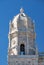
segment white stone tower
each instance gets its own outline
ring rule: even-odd
[[[20,13],[14,17],[12,21],[10,21],[9,28],[9,32],[8,36],[9,40],[8,55],[8,65],[38,65],[38,52],[35,42],[35,28],[34,21],[29,17],[25,14],[23,8],[21,8],[20,11]]]

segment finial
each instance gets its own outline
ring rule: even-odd
[[[22,14],[24,12],[23,8],[21,8],[20,11]]]

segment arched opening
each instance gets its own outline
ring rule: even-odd
[[[25,55],[25,46],[26,45],[22,44],[20,46],[20,55]]]

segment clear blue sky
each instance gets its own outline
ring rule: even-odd
[[[38,47],[39,52],[43,52],[44,50],[44,0],[0,0],[0,65],[7,65],[7,58],[8,44],[8,38],[9,26],[9,22],[15,15],[19,13],[19,10],[22,6],[24,9],[26,14],[31,17],[31,18],[35,20],[35,24],[36,34],[37,38],[36,36],[36,43]]]

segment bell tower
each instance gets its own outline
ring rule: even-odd
[[[22,9],[21,7],[20,12],[18,15],[14,16],[13,20],[11,22],[10,20],[9,27],[9,32],[8,36],[9,40],[8,55],[8,65],[34,65],[38,65],[38,51],[36,46],[35,39],[36,38],[35,35],[35,26],[33,25],[35,25],[33,20],[25,14],[23,8]],[[36,63],[37,64],[35,64],[35,63]]]

